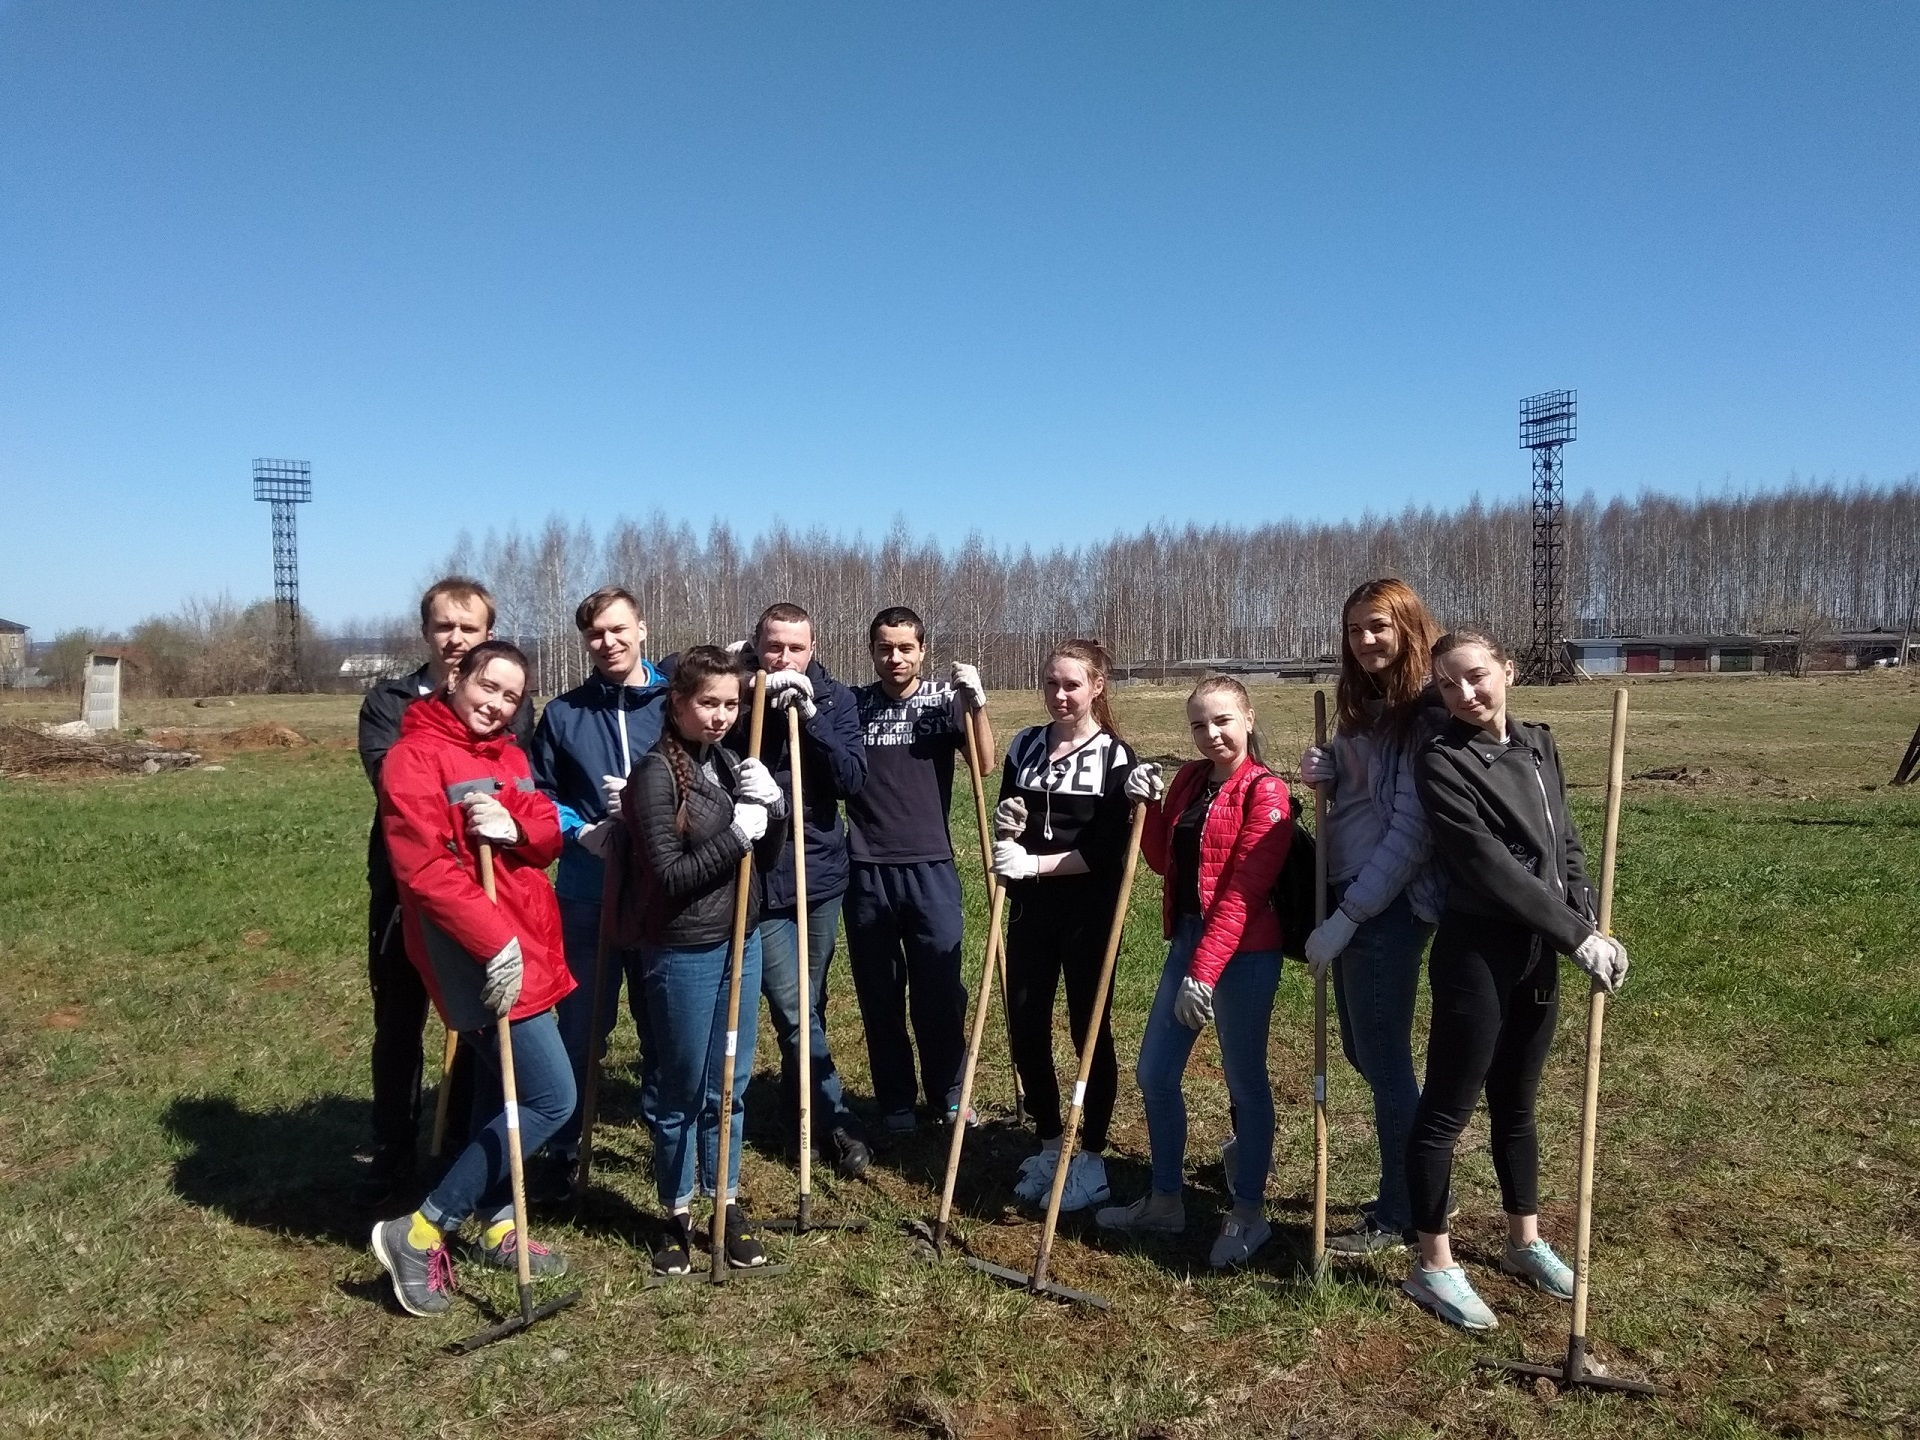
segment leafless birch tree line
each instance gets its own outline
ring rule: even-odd
[[[531,645],[541,666],[540,689],[551,693],[581,679],[586,665],[571,624],[576,600],[601,584],[622,583],[642,599],[655,656],[699,642],[739,639],[765,604],[793,599],[814,614],[824,660],[840,676],[866,677],[865,626],[884,605],[909,604],[928,619],[933,657],[978,659],[994,686],[1030,686],[1051,643],[1074,634],[1100,637],[1122,662],[1323,656],[1336,649],[1340,600],[1363,579],[1394,573],[1414,584],[1443,622],[1476,623],[1523,644],[1530,621],[1530,514],[1524,497],[1489,505],[1478,499],[1451,511],[1417,508],[1335,524],[1287,522],[1248,528],[1151,525],[1135,534],[1042,551],[990,545],[976,533],[951,550],[914,535],[902,517],[879,542],[778,526],[749,538],[720,523],[701,533],[658,512],[605,533],[551,519],[542,529],[461,537],[442,570],[477,574],[501,601],[500,630]],[[1601,504],[1590,496],[1569,507],[1569,603],[1575,634],[1902,628],[1913,618],[1920,558],[1920,474],[1891,485],[1798,485],[1779,491],[1688,500],[1653,494]]]

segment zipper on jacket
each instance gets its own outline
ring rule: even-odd
[[[1556,892],[1564,898],[1566,892],[1562,865],[1560,860],[1557,827],[1554,822],[1549,801],[1541,774],[1541,761],[1538,753],[1529,746],[1529,753],[1533,763],[1533,775],[1541,798],[1550,846],[1550,856],[1543,857],[1543,866],[1550,860],[1553,867],[1553,880]]]

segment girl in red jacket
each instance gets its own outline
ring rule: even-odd
[[[552,802],[534,788],[526,758],[507,731],[526,688],[527,660],[513,644],[490,640],[467,651],[446,693],[411,705],[383,768],[380,815],[400,893],[407,951],[447,1026],[467,1036],[478,1059],[472,1140],[417,1212],[375,1226],[371,1247],[392,1278],[397,1299],[409,1313],[433,1316],[449,1308],[455,1279],[446,1241],[476,1211],[484,1217],[480,1255],[489,1267],[516,1269],[518,1238],[513,1221],[505,1109],[493,1031],[501,1015],[510,1017],[522,1152],[536,1152],[574,1110],[576,1088],[552,1007],[575,985],[563,957],[558,907],[545,871],[561,851],[559,820]],[[497,904],[482,889],[477,857],[480,841],[494,847]],[[566,1261],[535,1242],[528,1253],[534,1275],[563,1274]]]
[[[1293,829],[1287,786],[1260,760],[1252,707],[1244,686],[1229,677],[1214,677],[1197,686],[1186,704],[1190,729],[1201,758],[1182,767],[1162,799],[1157,766],[1137,767],[1129,791],[1150,802],[1141,848],[1150,866],[1164,877],[1163,912],[1169,952],[1144,1035],[1136,1073],[1143,1095],[1152,1155],[1152,1190],[1132,1205],[1100,1210],[1095,1219],[1102,1228],[1133,1233],[1181,1233],[1185,1222],[1182,1191],[1188,1125],[1181,1076],[1200,1032],[1210,1020],[1217,1023],[1223,1065],[1236,1119],[1228,1178],[1234,1201],[1209,1258],[1216,1269],[1245,1263],[1272,1233],[1263,1208],[1272,1155],[1275,1113],[1266,1061],[1269,1024],[1281,967],[1281,933],[1268,897],[1289,850]]]

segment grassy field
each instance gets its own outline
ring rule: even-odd
[[[1279,1234],[1253,1273],[1216,1279],[1204,1259],[1224,1199],[1215,1148],[1226,1133],[1224,1092],[1210,1040],[1195,1053],[1189,1235],[1170,1245],[1111,1245],[1070,1224],[1054,1257],[1058,1278],[1112,1299],[1105,1315],[1030,1299],[958,1265],[914,1261],[899,1225],[930,1210],[945,1150],[936,1132],[884,1151],[869,1183],[817,1182],[820,1210],[868,1217],[869,1233],[774,1242],[793,1272],[727,1287],[642,1288],[652,1203],[633,1087],[631,1031],[615,1041],[599,1185],[581,1225],[558,1233],[587,1289],[582,1304],[525,1338],[458,1360],[439,1349],[511,1303],[511,1287],[466,1270],[456,1316],[442,1324],[401,1317],[364,1246],[368,1220],[348,1203],[367,1129],[362,856],[371,801],[350,748],[352,701],[326,697],[129,705],[131,722],[210,746],[224,769],[57,783],[0,779],[0,1063],[11,1082],[0,1133],[0,1196],[11,1263],[0,1335],[0,1435],[862,1436],[1901,1435],[1920,1429],[1920,1382],[1911,1366],[1920,1242],[1920,799],[1884,786],[1920,713],[1920,688],[1899,674],[1808,679],[1685,679],[1635,683],[1631,771],[1688,766],[1685,779],[1635,781],[1626,811],[1616,926],[1636,957],[1633,985],[1610,1010],[1591,1331],[1606,1363],[1664,1386],[1654,1403],[1538,1394],[1475,1374],[1482,1349],[1551,1359],[1564,1347],[1566,1309],[1491,1274],[1499,1229],[1482,1122],[1462,1146],[1458,1243],[1503,1325],[1484,1345],[1441,1327],[1395,1295],[1403,1260],[1344,1268],[1318,1289],[1300,1279],[1311,1165],[1309,986],[1289,965],[1272,1047],[1282,1138],[1270,1203]],[[979,1254],[1025,1266],[1039,1227],[1009,1208],[1012,1172],[1032,1141],[1011,1127],[1003,1035],[995,1023],[981,1086],[990,1125],[969,1146],[960,1225]],[[1543,1094],[1545,1224],[1568,1246],[1583,1007],[1568,1006]],[[1597,842],[1607,691],[1522,692],[1516,710],[1553,723],[1574,774],[1576,811]],[[1374,1160],[1364,1087],[1336,1056],[1331,1088],[1335,1224],[1371,1193]],[[1157,883],[1143,870],[1118,982],[1115,1027],[1128,1065],[1161,962]],[[1120,719],[1149,755],[1185,753],[1179,694],[1142,689],[1122,697]],[[773,1121],[756,1109],[744,1180],[760,1214],[790,1207],[794,1175],[759,1141]],[[1145,1185],[1145,1135],[1136,1092],[1124,1074],[1111,1173],[1123,1198]],[[1289,768],[1311,721],[1306,690],[1258,694],[1272,754]],[[830,1028],[855,1096],[868,1093],[852,990],[837,965]],[[219,736],[269,718],[322,742],[293,750],[227,752]],[[67,718],[68,702],[0,703],[0,718]],[[979,870],[964,802],[955,819],[972,900]],[[1002,729],[1033,708],[1029,696],[998,697]]]

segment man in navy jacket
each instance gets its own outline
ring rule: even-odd
[[[848,1107],[828,1043],[824,1024],[827,976],[850,869],[840,801],[862,789],[866,775],[864,740],[855,699],[850,688],[832,678],[815,656],[811,617],[798,605],[783,603],[770,606],[756,623],[751,652],[765,673],[769,709],[761,756],[781,787],[790,794],[793,758],[787,742],[785,709],[796,708],[801,716],[801,751],[808,902],[806,917],[797,914],[792,850],[783,851],[779,867],[766,878],[766,909],[760,926],[763,987],[781,1053],[781,1115],[790,1135],[797,1136],[800,1014],[797,925],[807,923],[812,1011],[810,1022],[814,1125],[829,1136],[835,1168],[849,1178],[865,1174],[871,1155],[860,1125]],[[744,754],[748,729],[743,719],[728,737],[728,746]]]
[[[642,657],[647,627],[632,593],[609,585],[581,600],[574,620],[595,667],[586,681],[547,703],[531,742],[530,761],[536,786],[556,802],[564,841],[556,882],[566,958],[577,987],[557,1005],[560,1029],[574,1072],[577,1093],[582,1094],[591,1041],[604,1045],[614,1026],[622,976],[640,1044],[643,1113],[650,1107],[651,1060],[637,950],[609,953],[603,1010],[594,1018],[605,858],[617,829],[617,807],[629,773],[660,737],[666,702],[665,676]],[[578,1109],[546,1145],[549,1167],[535,1179],[538,1198],[551,1203],[567,1199],[578,1155],[581,1119]]]

